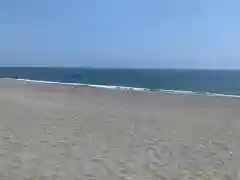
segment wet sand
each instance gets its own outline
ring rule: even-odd
[[[178,180],[182,179],[207,180],[231,180],[240,179],[240,99],[223,98],[198,96],[171,95],[155,92],[132,92],[61,85],[33,83],[20,81],[0,79],[0,179],[23,180],[124,180]]]

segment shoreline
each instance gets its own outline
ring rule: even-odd
[[[162,93],[172,95],[177,95],[196,96],[215,97],[231,98],[236,99],[240,99],[240,95],[229,94],[225,94],[208,92],[199,92],[180,90],[176,90],[156,89],[150,89],[146,88],[130,87],[123,86],[105,85],[87,84],[75,83],[59,82],[55,81],[35,80],[29,79],[25,79],[5,78],[0,78],[0,79],[7,80],[13,80],[26,82],[35,83],[50,84],[61,85],[76,86],[93,88],[108,89],[126,91],[134,91],[147,92],[151,92]]]

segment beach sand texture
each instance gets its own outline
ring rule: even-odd
[[[126,92],[115,90],[100,89],[62,85],[44,84],[0,79],[0,180],[109,180],[235,180],[240,179],[240,100],[236,99],[198,96],[189,96],[171,95],[155,92]]]

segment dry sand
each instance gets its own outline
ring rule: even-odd
[[[20,81],[0,79],[0,180],[107,180],[185,180],[189,179],[198,180],[233,180],[240,179],[240,100],[227,98],[220,98],[197,96],[166,95],[153,92],[124,92],[116,90],[111,90],[48,84],[28,83]]]

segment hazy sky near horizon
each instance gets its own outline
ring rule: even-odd
[[[0,66],[24,66],[28,65],[53,66],[81,66],[104,67],[176,68],[240,68],[240,0],[20,0],[8,0],[6,1],[0,1]]]

